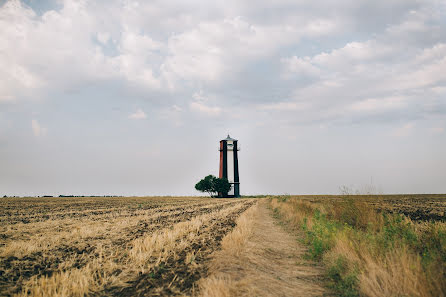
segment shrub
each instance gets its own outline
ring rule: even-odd
[[[330,217],[344,224],[344,223],[356,228],[364,230],[371,227],[380,227],[381,223],[379,216],[366,202],[348,197],[349,198],[344,198],[341,202],[337,201],[331,204]]]
[[[309,250],[309,255],[311,259],[320,260],[322,257],[323,253],[330,249],[334,243],[334,239],[336,232],[339,227],[337,223],[328,220],[325,215],[321,214],[319,210],[315,210],[314,213],[312,222],[313,222],[312,228],[306,230],[307,241],[310,245]]]
[[[219,196],[222,197],[227,196],[227,194],[231,188],[230,184],[226,178],[218,178],[212,175],[208,175],[197,183],[194,188],[199,191],[208,193],[211,197]]]
[[[359,296],[358,285],[359,279],[358,281],[357,271],[349,271],[348,267],[348,263],[347,259],[343,256],[339,256],[335,261],[328,269],[328,275],[332,281],[331,287],[336,291],[339,296],[352,297]]]

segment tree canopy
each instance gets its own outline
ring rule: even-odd
[[[227,196],[227,194],[231,188],[230,184],[226,178],[218,178],[212,175],[208,175],[197,183],[194,188],[199,191],[208,193],[211,197],[217,197],[215,196],[223,197]]]

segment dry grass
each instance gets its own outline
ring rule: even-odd
[[[202,296],[215,297],[219,297],[236,296],[240,294],[240,290],[244,287],[244,281],[230,277],[226,270],[227,262],[231,263],[237,262],[241,254],[246,248],[246,244],[252,232],[253,224],[255,218],[258,214],[258,205],[255,205],[248,210],[239,217],[236,222],[237,224],[233,230],[222,239],[221,250],[215,253],[210,264],[210,276],[200,281],[200,291]]]
[[[286,204],[280,202],[284,199],[273,199],[269,202],[272,209],[279,209],[280,207],[281,213],[282,219],[283,219],[291,223],[292,226],[299,226],[303,224],[304,220],[307,220],[311,214],[312,214],[316,207],[316,205],[308,201],[295,199],[289,199]],[[299,208],[298,212],[294,211]]]
[[[83,242],[100,237],[117,239],[123,234],[127,235],[128,230],[138,227],[142,222],[147,221],[154,222],[161,221],[165,224],[169,224],[170,219],[180,215],[185,216],[188,214],[198,214],[204,211],[210,210],[216,205],[225,205],[225,203],[232,203],[227,201],[214,204],[207,200],[200,204],[182,203],[175,206],[169,206],[146,209],[114,209],[113,213],[90,215],[80,218],[67,216],[65,219],[52,219],[51,217],[46,220],[29,223],[19,223],[4,226],[2,232],[7,239],[0,251],[0,257],[7,257],[12,256],[22,258],[33,253],[47,251],[63,244],[69,244],[71,247],[76,241]]]
[[[333,287],[343,296],[428,296],[444,296],[446,292],[446,266],[445,262],[446,250],[446,224],[439,222],[415,222],[406,217],[378,213],[366,201],[358,199],[316,200],[312,201],[288,198],[271,200],[271,205],[284,221],[295,227],[304,231],[306,241],[310,246],[309,256],[317,259],[321,259],[328,269],[330,276],[333,280]]]
[[[254,202],[240,199],[173,198],[119,198],[98,199],[94,198],[55,198],[42,200],[36,199],[8,199],[0,202],[6,204],[5,211],[0,217],[6,224],[0,227],[1,235],[0,257],[2,274],[2,281],[0,285],[0,295],[31,296],[86,296],[99,293],[107,295],[136,295],[130,291],[137,282],[148,281],[147,289],[157,292],[169,292],[175,295],[190,289],[190,284],[202,273],[205,262],[205,255],[211,253],[219,244],[213,237],[226,232],[232,227],[231,221]],[[56,201],[68,208],[65,213]],[[27,207],[14,209],[18,205]],[[170,265],[169,270],[164,269]]]
[[[306,281],[296,285],[296,280],[310,279],[318,275],[317,269],[304,261],[290,264],[290,259],[296,256],[295,241],[273,228],[273,223],[262,222],[268,214],[256,206],[245,212],[255,201],[239,199],[208,199],[196,197],[86,198],[0,199],[0,296],[76,296],[109,295],[131,296],[140,295],[194,295],[197,282],[203,296],[233,296],[272,295],[283,290],[289,292],[324,292]],[[446,294],[446,223],[416,221],[389,213],[399,211],[389,203],[399,197],[373,201],[373,196],[348,199],[338,197],[323,200],[312,196],[300,199],[285,197],[270,200],[270,205],[281,219],[297,230],[302,230],[307,244],[309,256],[324,263],[336,289],[343,296],[441,296]],[[410,209],[411,217],[426,218],[445,216],[434,208],[442,202],[438,196],[431,205],[423,196],[430,210],[417,217],[416,208],[407,206],[408,200],[401,202],[404,212]],[[200,278],[206,275],[208,265],[210,275],[199,282]],[[384,213],[377,213],[374,209],[380,209]],[[379,207],[380,200],[385,207]],[[209,261],[211,253],[215,256]]]
[[[210,267],[210,274],[207,278],[200,281],[201,295],[217,297],[230,296],[321,296],[328,292],[320,286],[321,269],[312,262],[302,258],[305,250],[294,237],[281,228],[272,217],[270,212],[266,207],[266,201],[261,201],[257,207],[247,211],[245,215],[241,216],[236,227],[222,240],[222,249],[214,254]]]
[[[50,277],[38,278],[33,278],[25,284],[21,294],[18,296],[27,296],[30,291],[32,296],[72,296],[83,296],[89,293],[102,291],[107,286],[122,286],[125,282],[132,280],[131,276],[140,273],[146,273],[151,271],[165,261],[170,257],[177,258],[177,252],[182,251],[197,236],[201,226],[212,218],[220,219],[232,212],[244,206],[242,205],[236,205],[222,210],[196,217],[188,221],[178,223],[170,228],[166,228],[144,237],[136,239],[130,244],[131,247],[126,254],[118,254],[117,251],[109,255],[104,255],[102,250],[99,251],[99,256],[80,269],[75,269],[54,274]],[[116,277],[118,269],[122,271],[119,272],[119,278]]]

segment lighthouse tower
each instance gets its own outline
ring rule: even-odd
[[[220,159],[219,178],[227,178],[232,187],[228,194],[228,197],[240,197],[239,169],[238,168],[238,151],[237,140],[232,138],[228,134],[227,138],[220,141],[220,149],[219,147],[220,155]]]

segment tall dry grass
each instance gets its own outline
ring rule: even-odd
[[[237,262],[242,252],[244,252],[246,248],[246,244],[251,234],[255,217],[258,211],[258,205],[256,204],[246,211],[237,219],[235,228],[222,239],[221,246],[221,250],[215,253],[213,259],[210,264],[209,272],[209,276],[201,280],[199,284],[201,296],[212,297],[221,297],[238,296],[243,287],[245,291],[247,289],[242,280],[229,276],[235,273],[227,273],[227,263],[232,263]]]
[[[179,252],[189,245],[199,234],[200,228],[214,219],[224,218],[233,212],[244,207],[244,204],[240,203],[229,207],[196,217],[188,221],[180,222],[170,227],[159,230],[151,234],[136,239],[129,244],[129,250],[106,250],[99,248],[96,256],[83,267],[78,269],[72,269],[55,273],[50,276],[35,276],[25,283],[21,293],[16,296],[34,296],[38,297],[51,296],[57,297],[70,296],[84,296],[102,291],[107,287],[125,287],[127,282],[140,273],[146,273],[154,270],[162,263],[171,258],[176,259]]]
[[[22,258],[37,252],[43,253],[62,245],[76,246],[76,242],[80,242],[97,241],[97,237],[101,237],[107,239],[116,239],[127,233],[127,231],[136,228],[141,222],[163,220],[168,224],[165,218],[166,216],[173,217],[190,213],[213,209],[215,205],[205,201],[199,204],[192,203],[186,204],[187,210],[177,205],[150,209],[138,209],[130,211],[126,209],[115,209],[115,212],[103,214],[89,215],[81,219],[75,218],[52,219],[24,224],[20,223],[0,227],[1,233],[9,239],[0,248],[0,257],[8,257],[12,256]],[[220,202],[218,205],[223,206],[233,202]],[[82,211],[87,213],[92,211]]]
[[[277,198],[270,201],[272,207],[279,216],[291,226],[303,231],[304,239],[309,246],[309,257],[320,260],[324,263],[331,281],[331,286],[342,296],[417,296],[421,297],[446,295],[446,224],[439,222],[415,222],[401,215],[378,213],[366,203],[358,199],[348,199],[314,202],[310,202],[298,199],[282,198]]]
[[[95,199],[87,198],[59,199],[28,199],[24,198],[1,201],[10,210],[0,214],[0,220],[8,222],[0,225],[0,260],[5,264],[2,275],[4,282],[0,289],[0,295],[35,296],[85,296],[113,288],[123,289],[142,272],[158,271],[164,261],[177,258],[185,247],[189,249],[193,241],[204,242],[210,229],[219,222],[223,222],[246,205],[246,201],[235,199],[171,198],[147,197],[137,198],[119,198]],[[193,250],[187,258],[193,264],[195,255]],[[25,207],[14,208],[21,205]]]

